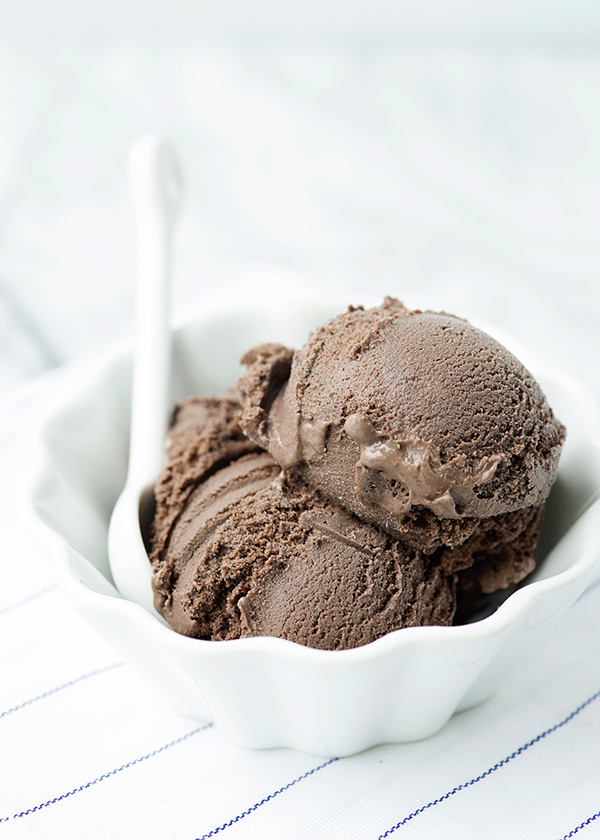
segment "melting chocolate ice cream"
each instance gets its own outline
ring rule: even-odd
[[[242,359],[248,370],[238,383],[238,394],[190,399],[177,408],[169,438],[166,465],[156,485],[157,510],[153,528],[153,583],[157,608],[178,632],[204,639],[221,640],[260,635],[277,636],[318,648],[341,649],[359,646],[401,627],[452,623],[458,603],[517,583],[531,571],[545,501],[554,479],[565,434],[533,377],[502,345],[461,319],[442,313],[411,311],[391,297],[375,309],[351,308],[315,331],[299,352],[272,343],[249,350]]]

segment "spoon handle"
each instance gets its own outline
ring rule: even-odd
[[[162,464],[165,436],[168,422],[171,360],[171,337],[169,321],[170,301],[170,279],[173,227],[182,198],[183,181],[180,167],[173,149],[164,139],[154,135],[147,135],[136,139],[130,149],[128,167],[129,184],[134,206],[137,246],[136,311],[129,470],[128,479],[140,486],[154,482]]]

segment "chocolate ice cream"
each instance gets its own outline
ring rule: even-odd
[[[157,504],[151,553],[156,606],[174,628],[185,635],[217,640],[268,634],[327,649],[354,648],[400,627],[452,623],[457,605],[520,581],[531,570],[545,499],[553,481],[565,433],[534,379],[505,348],[463,320],[441,313],[411,311],[389,297],[380,308],[351,309],[317,330],[297,353],[279,345],[265,345],[249,351],[242,360],[249,368],[238,384],[242,407],[235,396],[192,398],[178,408],[170,434],[166,466],[155,488]]]
[[[382,306],[368,310],[352,308],[317,330],[296,354],[278,345],[264,345],[248,352],[242,360],[250,369],[238,384],[244,406],[241,425],[247,435],[269,451],[284,469],[293,468],[314,486],[362,518],[407,537],[401,522],[413,508],[426,508],[442,521],[488,517],[544,503],[554,478],[565,433],[531,374],[503,346],[464,320],[442,313],[410,311],[395,299],[387,298]]]

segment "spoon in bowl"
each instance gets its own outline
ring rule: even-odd
[[[134,350],[129,465],[125,486],[114,508],[109,526],[108,547],[111,571],[117,588],[122,596],[154,612],[151,582],[151,568],[142,533],[141,519],[148,518],[148,510],[153,502],[153,487],[162,465],[170,404],[171,334],[169,324],[169,308],[172,242],[174,224],[182,201],[183,177],[175,152],[165,140],[155,135],[145,135],[134,141],[129,152],[128,175],[136,222],[137,256],[137,272],[135,301],[136,321]]]

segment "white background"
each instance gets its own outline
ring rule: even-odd
[[[0,35],[0,393],[52,367],[86,356],[131,333],[133,313],[131,225],[125,182],[126,147],[137,134],[158,130],[172,139],[182,157],[189,185],[177,244],[175,317],[181,319],[214,293],[231,294],[232,285],[287,290],[295,282],[340,292],[350,300],[359,293],[393,294],[417,306],[430,305],[496,322],[556,364],[588,381],[599,395],[600,249],[600,4],[589,2],[332,2],[283,2],[227,0],[220,2],[106,2],[94,5],[63,1],[2,4]]]

